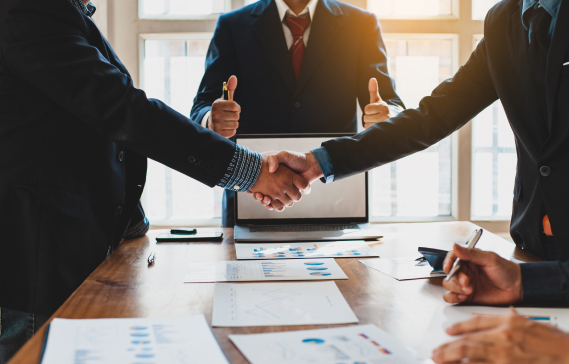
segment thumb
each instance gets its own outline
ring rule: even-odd
[[[269,170],[270,173],[275,173],[277,170],[280,164],[280,163],[279,159],[277,155],[270,155],[267,159]]]
[[[227,87],[230,99],[231,100],[233,100],[233,96],[235,89],[236,91],[238,80],[237,82],[237,77],[233,75],[233,76],[230,77],[227,83]]]
[[[380,98],[378,87],[378,83],[376,78],[371,78],[369,82],[368,88],[370,93],[370,104],[373,103],[377,103],[383,100]]]

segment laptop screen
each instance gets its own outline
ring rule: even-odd
[[[312,184],[311,194],[303,196],[302,200],[283,212],[269,211],[250,195],[243,193],[236,193],[236,219],[238,224],[276,224],[287,223],[291,224],[306,223],[329,223],[368,222],[367,185],[367,172],[354,176],[327,184],[317,181]],[[348,134],[317,134],[303,135],[295,134],[293,135],[239,135],[235,138],[237,143],[254,151],[260,152],[286,150],[305,152],[319,147],[324,141]]]

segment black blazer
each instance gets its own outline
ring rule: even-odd
[[[139,201],[146,178],[146,157],[150,157],[210,186],[216,185],[224,175],[235,151],[233,143],[196,124],[159,101],[147,98],[144,92],[135,88],[127,71],[91,19],[76,9],[69,0],[1,0],[0,5],[0,172],[0,306],[27,312],[52,314],[99,264],[119,242]]]
[[[381,96],[388,104],[404,106],[394,89],[394,83],[388,74],[385,48],[377,19],[373,14],[335,0],[319,0],[314,16],[298,82],[295,78],[275,0],[262,0],[256,3],[233,12],[220,16],[206,59],[206,70],[191,112],[192,121],[200,122],[215,100],[221,96],[221,85],[232,75],[238,76],[238,85],[234,99],[242,108],[238,134],[355,132],[357,128],[356,98],[363,109],[369,102],[368,82],[370,78],[377,77]]]
[[[562,65],[569,61],[569,1],[562,2],[553,36],[548,60],[546,80],[547,118],[542,115],[529,75],[532,71],[528,64],[528,34],[521,22],[521,0],[503,0],[490,10],[485,21],[485,36],[468,61],[453,78],[442,83],[433,91],[432,95],[423,99],[418,109],[409,109],[388,121],[377,124],[355,137],[337,139],[323,144],[331,156],[336,179],[344,178],[396,160],[422,150],[444,138],[464,125],[481,111],[499,98],[503,105],[516,139],[518,161],[514,195],[511,234],[517,245],[545,258],[540,242],[542,205],[549,215],[553,232],[557,236],[563,251],[567,254],[569,250],[569,231],[566,227],[569,221],[569,65]],[[542,166],[548,166],[551,174],[543,173],[539,173]]]

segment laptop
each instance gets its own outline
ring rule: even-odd
[[[236,219],[235,242],[300,241],[373,240],[382,237],[380,232],[369,224],[368,191],[368,172],[327,184],[317,181],[312,184],[311,194],[303,196],[302,200],[283,212],[269,211],[249,194],[235,193],[235,215]],[[304,152],[319,147],[324,141],[343,136],[350,136],[355,134],[275,134],[271,135],[236,135],[236,142],[252,150],[260,152],[286,150]]]

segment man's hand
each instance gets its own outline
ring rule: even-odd
[[[239,126],[239,122],[241,107],[234,101],[224,100],[221,98],[212,103],[211,112],[207,127],[222,136],[229,138],[234,136]],[[229,95],[231,100],[233,99],[233,94],[237,86],[237,76],[231,76],[228,81],[227,86]]]
[[[371,78],[369,82],[370,102],[365,108],[364,111],[365,114],[363,118],[364,126],[366,129],[378,122],[384,121],[391,117],[391,112],[387,104],[381,98],[379,94],[378,85],[377,79]]]
[[[286,151],[282,151],[277,153],[271,152],[267,153],[268,167],[270,173],[274,173],[287,166],[301,176],[310,184],[324,175],[323,174],[317,160],[311,152],[306,153],[302,153]],[[258,200],[270,210],[277,209],[271,198],[265,194],[259,193],[254,193],[254,199]],[[252,190],[250,192],[258,192]],[[286,166],[281,166],[282,163]]]
[[[449,281],[445,279],[442,285],[451,292],[444,294],[444,301],[451,303],[470,303],[496,305],[512,304],[521,301],[523,297],[521,270],[519,264],[506,260],[492,252],[488,252],[477,249],[470,249],[454,244],[454,250],[447,254],[443,266],[444,270],[448,275],[457,257],[461,259],[461,270]]]
[[[447,329],[447,333],[454,336],[464,335],[461,339],[445,344],[434,350],[432,360],[440,364],[461,363],[465,362],[474,363],[519,364],[569,363],[569,352],[567,348],[569,344],[568,334],[552,326],[529,320],[519,316],[513,308],[511,314],[502,316],[478,316],[470,320],[456,324]]]
[[[263,153],[263,164],[259,175],[256,182],[249,192],[258,193],[262,196],[269,198],[272,203],[272,209],[279,211],[283,211],[287,207],[293,206],[294,202],[300,201],[302,197],[302,193],[310,194],[310,184],[306,179],[295,173],[289,168],[285,166],[279,166],[278,171],[274,167],[273,172],[269,172],[270,169],[268,160],[271,153]]]

